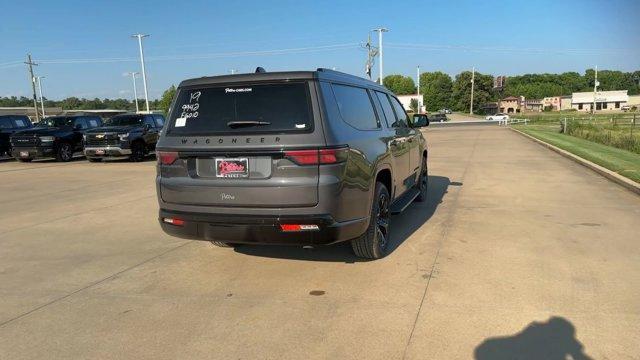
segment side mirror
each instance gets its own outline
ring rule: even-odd
[[[75,130],[82,130],[82,125],[80,124],[75,124],[74,129]]]
[[[427,116],[422,114],[418,114],[413,116],[413,126],[411,127],[417,128],[429,126],[429,120]]]
[[[143,126],[143,130],[146,132],[150,130],[151,127],[150,124],[144,124]]]

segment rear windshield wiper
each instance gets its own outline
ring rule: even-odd
[[[271,125],[271,123],[266,121],[256,121],[248,120],[246,121],[231,121],[227,123],[227,127],[228,126],[232,128],[244,127],[257,126],[262,126]]]

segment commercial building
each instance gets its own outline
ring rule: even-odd
[[[411,110],[411,103],[412,99],[414,99],[418,102],[419,106],[419,111],[417,112],[423,112],[424,109],[423,104],[422,96],[420,95],[415,94],[411,94],[409,95],[398,95],[397,97],[403,106],[406,111]]]
[[[553,96],[555,97],[547,97],[543,98],[542,102],[543,108],[549,108],[554,111],[562,110],[561,109],[561,107],[562,97],[558,96]]]
[[[509,96],[505,98],[500,101],[499,110],[500,113],[509,113],[507,114],[515,113],[519,113],[521,110],[521,102],[524,102],[524,97]]]
[[[621,110],[621,107],[628,104],[629,98],[626,90],[618,90],[616,91],[599,91],[594,94],[593,92],[579,92],[573,93],[571,101],[573,109],[580,111],[590,112],[592,111],[594,100],[596,105],[595,110],[598,111],[612,111]]]

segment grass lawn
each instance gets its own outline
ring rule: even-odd
[[[554,131],[543,129],[528,128],[527,126],[515,126],[513,127],[541,140],[565,150],[613,171],[634,181],[640,183],[640,155],[624,150],[600,144]]]

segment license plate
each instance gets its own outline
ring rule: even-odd
[[[248,165],[248,158],[215,158],[215,168],[216,177],[227,178],[239,178],[248,177],[249,172]]]
[[[105,154],[105,150],[103,149],[96,149],[95,152],[96,155],[103,155]]]
[[[20,154],[21,157],[29,157],[29,152],[25,151],[21,151]]]

